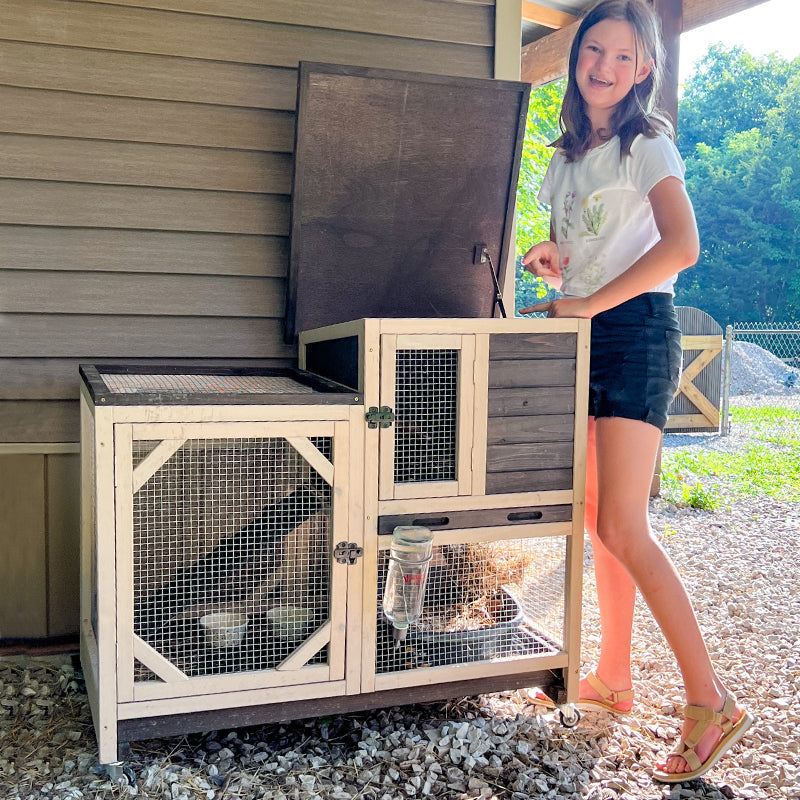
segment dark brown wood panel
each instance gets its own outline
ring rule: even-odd
[[[292,153],[294,138],[294,116],[292,112],[229,107],[76,94],[64,92],[0,86],[0,132],[90,139],[244,149]]]
[[[205,275],[238,275],[260,277],[284,277],[287,273],[289,246],[287,237],[166,231],[43,227],[36,225],[5,225],[0,228],[0,269],[49,270],[190,274]]]
[[[288,154],[212,148],[117,142],[10,134],[0,134],[0,178],[16,178],[70,182],[176,188],[185,188],[271,194],[291,194],[292,157]]]
[[[488,420],[488,441],[489,445],[500,444],[514,444],[532,442],[558,442],[571,441],[574,435],[574,416],[570,414],[545,414],[536,416],[514,417],[493,417]]]
[[[79,380],[78,365],[88,363],[99,365],[105,363],[120,363],[120,358],[106,359],[96,357],[54,358],[0,358],[0,373],[3,377],[0,383],[0,400],[74,400],[78,394]],[[287,367],[293,365],[293,359],[242,359],[233,357],[222,359],[138,359],[126,357],[124,363],[143,367],[165,363],[172,365],[180,364],[190,371],[192,366],[215,367]]]
[[[90,94],[279,110],[294,110],[296,104],[297,70],[290,68],[228,63],[204,60],[98,50],[91,51],[70,47],[22,42],[0,41],[0,83],[11,86],[68,91],[83,94]]]
[[[498,494],[538,491],[547,491],[568,490],[572,488],[572,469],[545,469],[543,470],[521,471],[487,474],[486,479],[486,494]]]
[[[491,334],[490,339],[490,361],[499,360],[528,359],[575,359],[577,334],[571,333],[559,333],[515,334]]]
[[[1,320],[0,357],[101,358],[117,359],[134,358],[292,358],[295,349],[283,344],[281,319],[273,319],[205,317],[158,317],[19,314],[6,314]]]
[[[57,455],[50,454],[45,457],[47,484],[47,556],[48,572],[47,579],[48,637],[76,634],[79,630],[79,600],[80,596],[79,577],[79,557],[78,534],[80,518],[80,479],[79,456],[75,454]]]
[[[572,466],[573,460],[573,442],[535,442],[530,443],[491,445],[487,448],[487,473],[534,470],[541,469],[558,469]]]
[[[77,400],[73,401],[0,401],[0,441],[8,443],[79,442],[79,409]]]
[[[572,520],[572,506],[568,505],[543,506],[440,512],[380,516],[378,520],[378,534],[391,534],[396,526],[414,525],[425,526],[434,531],[463,529],[481,527],[506,527],[516,525],[542,524]]]
[[[310,18],[318,28],[374,33],[391,36],[486,45],[493,45],[493,8],[487,5],[443,3],[439,0],[403,0],[402,4],[394,0],[338,0],[334,3],[317,0],[270,0],[269,4],[261,0],[229,0],[222,6],[218,0],[104,0],[106,4],[131,7],[141,7],[293,25],[307,25]]]
[[[152,188],[85,185],[53,182],[0,179],[0,223],[64,226],[148,229],[287,235],[289,226],[289,200],[286,196]]]
[[[489,391],[488,405],[489,409],[489,417],[518,416],[554,414],[561,415],[575,413],[575,393],[573,387],[539,387],[537,388],[507,389],[494,389]]]
[[[110,273],[100,276],[94,273],[75,273],[60,271],[6,270],[3,276],[3,287],[0,293],[0,312],[58,314],[67,311],[71,314],[169,316],[244,317],[281,317],[283,313],[285,288],[283,279],[267,278],[172,275],[149,275],[144,280],[140,274]]]
[[[0,638],[29,637],[43,637],[47,635],[45,513],[44,505],[45,487],[44,457],[39,455],[0,455],[0,549],[3,555],[0,559]]]
[[[65,3],[58,0],[4,0],[3,37],[10,40],[97,49],[199,58],[226,62],[259,63],[293,68],[302,60],[424,71],[476,77],[493,77],[493,48],[488,46],[464,45],[274,24],[134,8],[121,8],[98,3]]]
[[[574,386],[576,374],[575,359],[534,359],[528,361],[516,360],[490,361],[488,376],[490,389],[497,388],[562,386]]]

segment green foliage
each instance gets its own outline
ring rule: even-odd
[[[732,408],[733,425],[747,426],[754,442],[740,451],[726,452],[703,450],[696,452],[686,450],[671,452],[666,448],[662,461],[662,484],[665,497],[676,504],[711,510],[718,508],[724,497],[734,498],[763,495],[790,501],[800,500],[800,413],[785,408]]]
[[[558,119],[563,94],[566,84],[564,79],[532,90],[526,126],[517,195],[516,240],[516,307],[524,307],[539,302],[548,294],[549,286],[522,268],[520,259],[533,244],[549,238],[549,209],[536,199],[552,153],[548,145],[559,136]]]
[[[679,109],[678,143],[687,163],[687,187],[695,208],[702,248],[697,266],[681,274],[676,289],[676,302],[704,309],[723,326],[734,321],[764,321],[800,318],[800,279],[795,260],[800,242],[800,59],[791,62],[774,55],[756,59],[739,47],[727,49],[719,45],[711,47],[694,76],[688,82]]]

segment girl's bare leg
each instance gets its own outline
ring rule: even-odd
[[[632,615],[630,584],[623,584],[621,597],[617,596],[619,589],[611,580],[620,576],[609,562],[614,559],[642,594],[674,653],[681,671],[689,704],[721,709],[725,695],[725,688],[715,673],[685,587],[667,554],[652,535],[648,515],[649,493],[660,437],[658,429],[644,422],[615,417],[598,419],[595,424],[596,483],[597,489],[596,538],[602,543],[598,595],[601,615],[611,616],[602,621],[603,639],[598,675],[611,689],[624,688],[614,684],[615,676],[601,672],[600,664],[619,671],[630,656],[630,630],[626,640],[620,629]],[[714,748],[721,735],[719,727],[710,726],[695,749],[702,762]],[[664,766],[667,772],[681,772],[691,770],[682,757],[670,757]],[[694,721],[686,720],[683,732],[691,731]],[[614,605],[618,601],[622,604],[622,612]]]
[[[596,432],[595,418],[589,417],[588,424],[585,526],[592,542],[594,567],[601,626],[601,653],[595,672],[608,688],[619,691],[631,688],[631,640],[636,588],[629,574],[620,563],[606,548],[597,536],[597,465],[595,452]],[[583,679],[580,689],[580,697],[584,699],[601,699],[595,689]],[[621,710],[629,710],[633,701],[625,701],[616,705]]]

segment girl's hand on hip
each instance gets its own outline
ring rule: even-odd
[[[562,275],[559,252],[556,243],[552,241],[543,241],[530,248],[523,257],[522,262],[524,268],[536,276],[544,279],[548,283],[556,288],[560,287]]]
[[[547,318],[584,318],[589,319],[593,317],[593,312],[590,308],[588,298],[562,298],[520,309],[519,313],[524,314],[539,312],[546,312]]]

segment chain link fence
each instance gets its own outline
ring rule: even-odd
[[[769,353],[785,365],[785,371],[780,371],[775,376],[776,383],[781,385],[784,389],[797,389],[800,393],[800,322],[742,322],[738,322],[726,328],[724,352],[724,371],[721,416],[721,431],[724,436],[729,432],[729,400],[732,382],[736,380],[736,360],[733,356],[733,342],[750,343]]]

